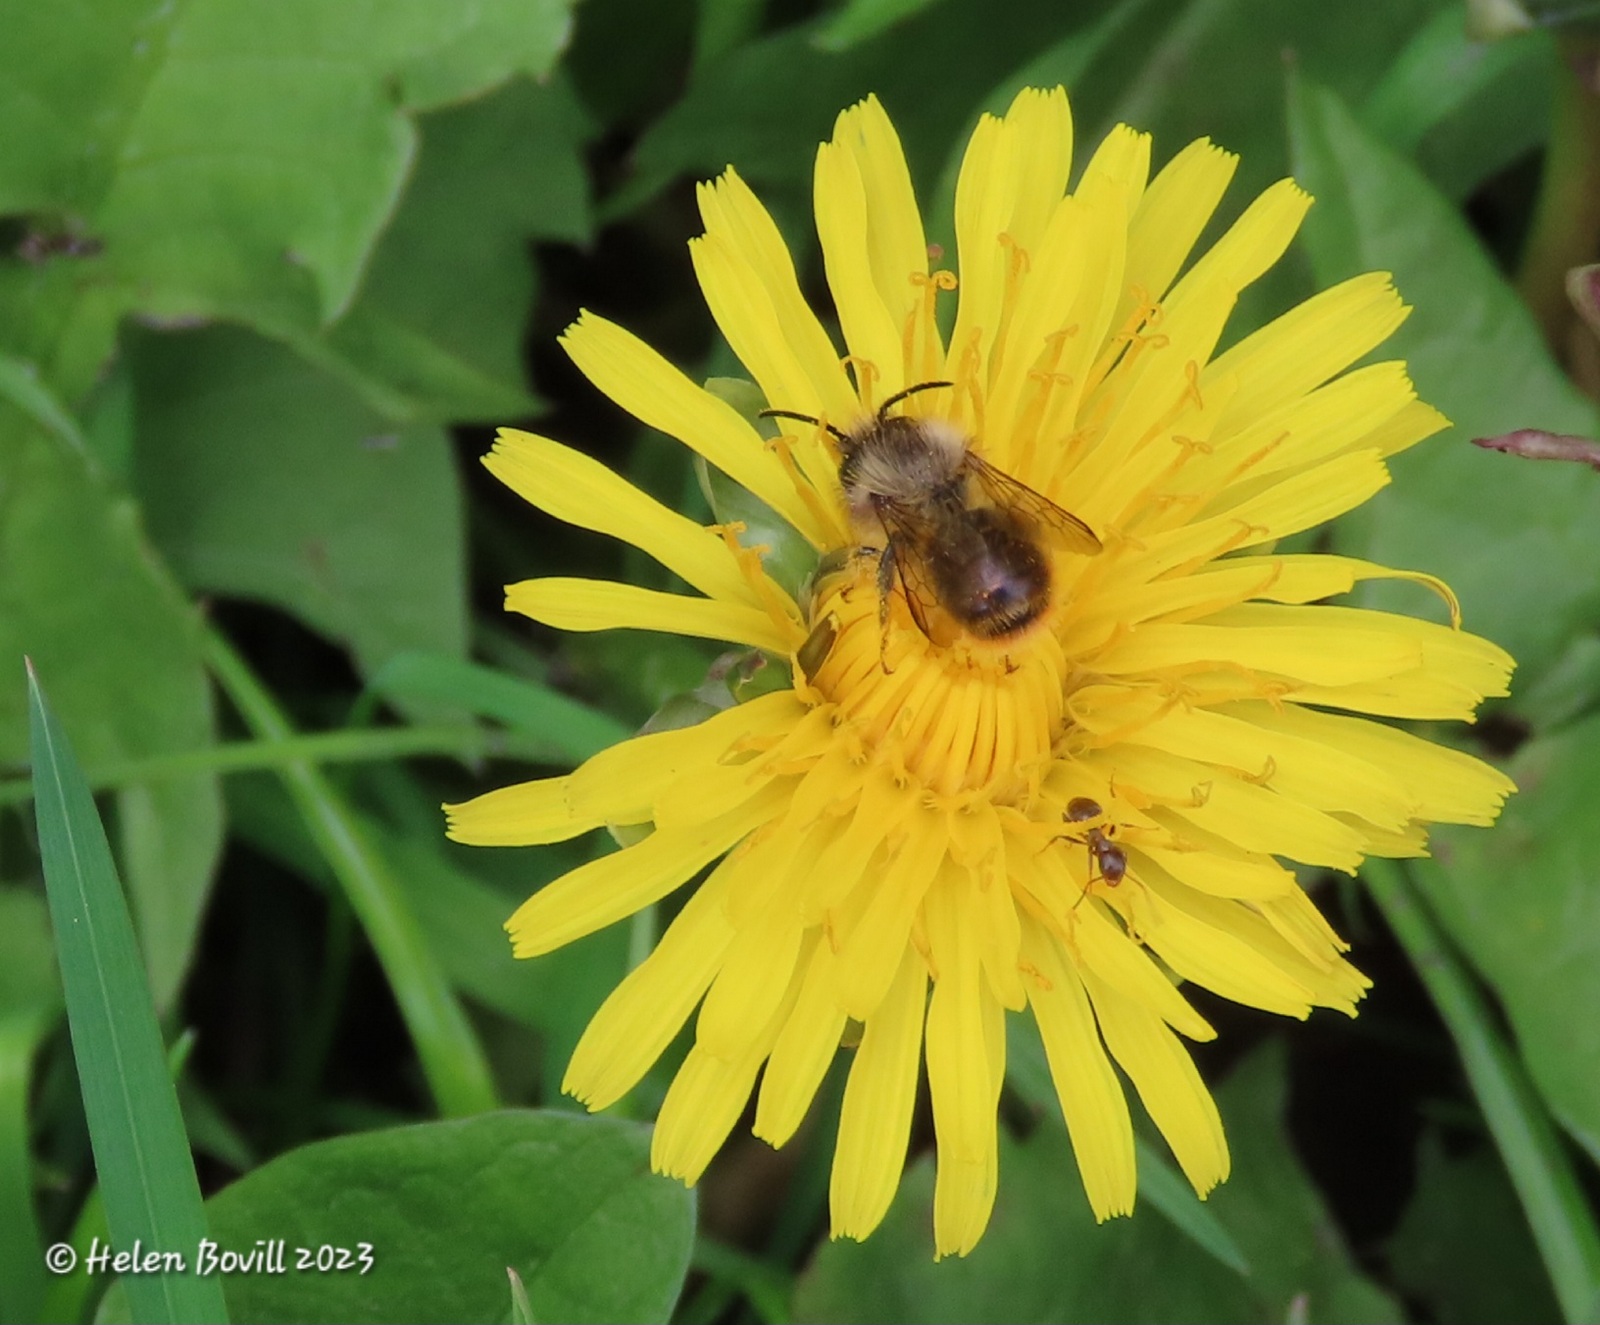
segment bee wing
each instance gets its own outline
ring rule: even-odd
[[[920,551],[924,536],[921,526],[898,503],[882,502],[877,506],[877,515],[889,534],[895,570],[909,611],[919,630],[929,639],[933,638],[926,615],[926,603],[939,601],[928,577],[925,560]]]
[[[1085,522],[1026,485],[990,464],[975,453],[968,452],[966,469],[997,506],[1018,511],[1055,535],[1067,549],[1084,554],[1095,554],[1102,550],[1101,540]]]

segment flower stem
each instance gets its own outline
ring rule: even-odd
[[[1558,357],[1566,358],[1574,316],[1565,291],[1566,274],[1571,268],[1594,261],[1600,253],[1600,41],[1589,37],[1567,36],[1561,43],[1554,98],[1552,130],[1534,213],[1518,272],[1517,286]]]
[[[1484,997],[1438,925],[1419,886],[1399,863],[1369,858],[1362,871],[1373,896],[1433,1000],[1455,1042],[1466,1075],[1519,1198],[1567,1322],[1592,1322],[1600,1305],[1600,1232],[1558,1135],[1521,1064],[1498,1029]],[[1442,868],[1430,859],[1412,863],[1418,871],[1442,876]]]
[[[497,1108],[491,1073],[479,1042],[433,954],[397,880],[361,830],[355,814],[320,769],[304,759],[281,763],[276,770],[365,930],[382,965],[419,1056],[423,1072],[442,1115],[466,1115]],[[206,664],[258,740],[283,743],[296,736],[271,694],[223,635],[211,626],[203,637]]]

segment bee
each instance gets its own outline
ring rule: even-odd
[[[1063,835],[1071,840],[1083,842],[1088,848],[1091,866],[1089,883],[1093,884],[1099,878],[1112,888],[1121,883],[1127,872],[1127,857],[1121,846],[1110,840],[1115,827],[1107,823],[1102,828],[1100,821],[1104,822],[1104,810],[1098,802],[1088,797],[1074,797],[1068,802],[1063,817],[1065,822],[1071,824],[1091,824],[1080,836],[1073,834]]]
[[[930,380],[887,397],[874,416],[847,431],[824,424],[839,446],[839,478],[862,555],[875,557],[881,631],[887,637],[889,603],[897,580],[917,629],[937,643],[928,612],[935,604],[958,626],[981,640],[1002,640],[1021,633],[1038,620],[1050,605],[1052,570],[1045,543],[1052,539],[1072,552],[1099,553],[1101,541],[1085,522],[982,459],[963,430],[948,422],[889,414],[891,409],[916,393],[953,386],[952,382]],[[781,409],[768,409],[761,415],[819,424],[816,418]]]

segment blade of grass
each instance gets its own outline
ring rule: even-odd
[[[277,769],[310,834],[330,866],[374,948],[417,1050],[425,1078],[442,1114],[459,1117],[498,1107],[486,1057],[394,875],[362,830],[355,814],[321,771],[309,762],[293,761]],[[207,630],[204,647],[208,666],[257,739],[285,742],[295,735],[272,696],[220,632]]]
[[[1423,891],[1401,865],[1387,860],[1369,859],[1361,871],[1373,896],[1431,996],[1454,1041],[1472,1089],[1512,1181],[1567,1322],[1593,1322],[1600,1311],[1600,1232],[1555,1128],[1519,1062],[1498,1029],[1486,1001],[1428,909]],[[1442,867],[1429,858],[1412,863],[1421,874],[1443,875]]]
[[[293,736],[287,739],[238,741],[91,768],[86,774],[91,789],[96,792],[200,773],[230,773],[280,769],[295,763],[321,764],[376,761],[423,756],[439,756],[472,761],[496,757],[520,758],[531,762],[559,762],[563,753],[549,741],[474,727],[416,727],[402,726],[342,730]],[[20,778],[0,782],[0,806],[22,803],[32,797],[32,779]]]
[[[207,1231],[199,1188],[131,919],[90,790],[62,733],[49,711],[30,662],[29,667],[31,747],[39,841],[73,1045],[95,1161],[113,1245],[125,1252],[142,1242],[144,1249],[192,1256]],[[226,1309],[219,1281],[187,1272],[126,1275],[126,1292],[134,1317],[141,1321],[226,1321]]]

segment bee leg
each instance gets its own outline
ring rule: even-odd
[[[880,630],[880,666],[885,674],[892,674],[893,670],[887,662],[887,643],[889,635],[889,615],[890,599],[895,581],[896,565],[894,545],[891,541],[878,555],[877,576],[878,610]]]

